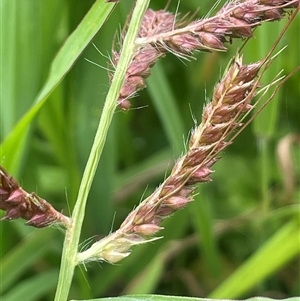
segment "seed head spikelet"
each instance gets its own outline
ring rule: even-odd
[[[259,71],[268,61],[266,60],[250,64],[243,64],[243,56],[237,55],[233,60],[220,82],[216,85],[211,102],[207,104],[203,110],[202,121],[192,132],[186,153],[176,162],[170,174],[154,193],[141,202],[126,218],[118,230],[101,240],[95,243],[88,249],[78,254],[77,259],[78,263],[94,260],[106,261],[114,263],[129,255],[132,246],[152,241],[160,237],[153,237],[161,228],[161,222],[167,217],[184,207],[193,200],[193,192],[197,183],[211,181],[212,167],[219,159],[219,154],[231,143],[230,138],[233,132],[243,125],[242,118],[254,107],[250,104],[259,88]]]
[[[159,58],[170,52],[182,58],[189,58],[195,51],[227,51],[226,44],[231,43],[233,39],[239,38],[244,39],[251,37],[255,28],[264,22],[268,22],[280,20],[291,9],[298,7],[300,0],[246,0],[244,1],[232,1],[225,4],[222,8],[215,16],[189,22],[189,20],[179,19],[173,14],[164,10],[155,11],[150,9],[146,12],[136,41],[136,51],[129,68],[126,74],[124,83],[119,95],[118,104],[124,111],[130,109],[130,103],[129,99],[137,94],[135,93],[146,86],[145,80],[150,74],[151,69]],[[114,67],[117,64],[119,56],[119,52],[114,49],[112,54]],[[112,73],[109,78],[113,78]]]
[[[6,213],[2,220],[10,220],[20,218],[27,220],[26,224],[34,227],[41,228],[58,223],[66,226],[70,226],[70,219],[54,209],[48,202],[34,193],[28,193],[20,187],[17,181],[9,175],[7,171],[2,167],[0,165],[0,209],[6,211]]]

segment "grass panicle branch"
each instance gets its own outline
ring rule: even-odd
[[[29,193],[22,189],[16,180],[8,174],[8,172],[0,165],[0,209],[7,212],[1,220],[11,220],[21,218],[27,220],[26,225],[35,226],[33,227],[41,228],[56,224],[60,224],[66,227],[69,227],[71,223],[71,219],[56,210],[45,200],[34,193]]]
[[[194,129],[191,135],[186,154],[179,159],[173,168],[169,177],[158,187],[154,193],[147,198],[133,211],[128,216],[117,231],[95,243],[88,249],[77,255],[78,264],[95,260],[106,261],[112,263],[117,262],[130,254],[131,246],[148,242],[159,238],[153,236],[160,230],[162,221],[176,211],[184,207],[193,200],[193,192],[197,183],[211,181],[212,166],[219,160],[218,155],[231,143],[230,136],[243,125],[242,118],[253,109],[251,102],[258,91],[260,78],[258,74],[262,66],[266,66],[270,63],[269,59],[250,64],[243,64],[242,56],[237,55],[231,64],[220,82],[216,85],[211,102],[204,108],[201,124]]]
[[[265,22],[270,22],[280,20],[290,10],[299,6],[299,0],[245,0],[243,1],[231,1],[224,5],[220,11],[215,16],[194,21],[190,23],[184,20],[177,20],[175,15],[164,10],[155,11],[150,9],[146,11],[136,42],[136,51],[129,68],[126,73],[125,81],[119,94],[118,105],[124,110],[130,109],[130,103],[129,99],[135,96],[138,91],[146,86],[145,80],[150,74],[150,70],[159,58],[170,52],[182,58],[189,58],[195,51],[226,51],[226,43],[231,43],[234,38],[250,38],[253,34],[253,29]],[[112,62],[114,68],[117,64],[119,59],[119,52],[114,50],[112,53]],[[122,36],[120,46],[122,49]],[[111,79],[114,74],[110,74]]]

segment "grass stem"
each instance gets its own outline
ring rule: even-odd
[[[79,190],[77,199],[72,216],[73,222],[72,227],[66,232],[62,256],[61,266],[57,288],[55,297],[55,301],[65,301],[67,300],[77,260],[76,258],[80,236],[88,194],[91,186],[106,139],[107,134],[116,106],[116,102],[129,64],[133,56],[135,45],[135,41],[140,25],[144,13],[148,7],[150,0],[137,0],[132,16],[126,37],[125,36],[124,44],[119,63],[115,72],[111,87],[107,95],[98,127],[92,147],[83,175]]]

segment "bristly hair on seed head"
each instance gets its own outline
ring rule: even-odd
[[[161,238],[153,236],[162,229],[161,222],[170,215],[186,206],[193,201],[193,192],[197,183],[211,182],[212,167],[219,159],[219,154],[232,143],[232,133],[243,126],[243,117],[253,109],[252,102],[258,90],[261,76],[258,71],[269,64],[270,58],[254,63],[244,65],[242,56],[237,54],[222,78],[215,88],[211,102],[205,106],[201,124],[195,128],[191,135],[186,154],[177,160],[170,174],[160,186],[148,197],[143,201],[130,213],[117,231],[96,242],[88,249],[78,254],[77,259],[78,264],[93,261],[103,261],[115,263],[130,255],[132,246],[146,243]]]
[[[169,52],[181,58],[191,58],[194,53],[200,51],[227,51],[226,43],[231,43],[233,39],[239,38],[244,39],[252,37],[254,28],[260,25],[264,22],[276,21],[282,19],[289,9],[293,9],[297,8],[299,4],[299,0],[265,0],[261,1],[253,0],[247,0],[243,1],[232,1],[225,4],[215,16],[193,21],[187,19],[186,17],[179,20],[175,15],[165,10],[154,11],[150,9],[146,11],[136,41],[136,51],[128,69],[126,73],[124,83],[119,95],[118,104],[120,108],[126,111],[130,108],[130,103],[129,99],[136,94],[135,92],[146,87],[146,78],[150,75],[151,69],[155,64],[157,60]],[[112,56],[112,60],[114,67],[118,63],[120,52],[113,49]],[[110,80],[112,80],[113,74],[109,74]],[[125,25],[123,30],[127,30]]]

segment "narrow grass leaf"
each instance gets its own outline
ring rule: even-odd
[[[72,301],[124,301],[228,301],[228,299],[218,299],[202,298],[190,297],[174,296],[152,295],[127,295],[129,296],[115,297],[103,298],[84,300],[69,300]],[[253,298],[246,299],[243,301],[275,301],[276,299],[269,298],[263,297],[255,297]],[[294,297],[290,298],[284,299],[284,301],[300,301],[300,297]]]
[[[284,24],[282,23],[269,23],[260,28],[256,33],[256,38],[249,41],[251,45],[251,51],[246,52],[248,59],[254,61],[262,57],[267,53],[278,36]],[[276,94],[268,105],[253,121],[253,128],[255,133],[258,137],[271,138],[273,137],[275,132],[279,113],[279,106],[280,91],[276,93]],[[276,75],[281,71],[282,67],[282,61],[285,55],[285,51],[279,55],[269,67],[264,77],[263,81],[267,83],[272,83]],[[271,96],[272,92],[268,91],[266,94],[265,99]],[[257,108],[260,108],[263,102],[258,104]],[[284,43],[280,43],[282,48]]]
[[[172,92],[172,90],[168,82],[167,77],[159,61],[155,67],[152,71],[152,76],[148,80],[149,93],[152,97],[154,104],[159,115],[170,144],[174,150],[175,155],[179,155],[183,151],[184,142],[182,138],[185,132],[184,124],[177,106],[175,97]]]
[[[48,243],[51,239],[54,233],[53,229],[44,230],[36,231],[29,235],[18,245],[5,256],[1,261],[1,274],[6,276],[1,278],[1,290],[4,291],[12,285],[17,279],[23,273],[35,262],[45,254],[49,249]]]
[[[164,265],[165,259],[164,252],[159,252],[148,264],[143,271],[134,278],[128,285],[125,289],[124,294],[132,294],[132,293],[136,294],[143,293],[143,294],[148,293],[155,291],[156,287],[160,280],[163,274],[164,270]]]
[[[225,298],[235,298],[241,296],[263,280],[264,279],[276,271],[290,260],[300,253],[299,236],[299,225],[296,221],[291,221],[278,230],[263,246],[229,277],[215,290],[211,293],[209,297],[214,298],[220,298],[221,296]]]
[[[48,271],[41,274],[38,274],[17,284],[5,295],[1,297],[1,301],[17,301],[15,300],[30,301],[41,300],[40,298],[49,293],[49,291],[54,289],[57,281],[58,272],[57,268],[52,270]]]
[[[40,110],[49,95],[65,76],[81,53],[101,27],[111,12],[115,4],[110,4],[103,0],[98,0],[93,6],[73,33],[68,38],[53,61],[48,78],[38,95],[35,101],[35,104],[18,123],[10,134],[0,147],[1,147],[1,156],[6,156],[5,167],[11,171],[15,169],[19,164],[21,159],[24,146],[25,138],[29,126],[32,120]]]
[[[191,203],[189,208],[193,223],[197,231],[197,235],[201,238],[201,249],[203,252],[205,257],[205,261],[209,269],[210,273],[216,277],[220,274],[220,263],[219,256],[217,250],[212,227],[213,222],[212,219],[212,214],[210,206],[209,201],[205,196],[203,186],[202,189],[198,189],[197,192],[200,193],[196,195],[195,200]]]

